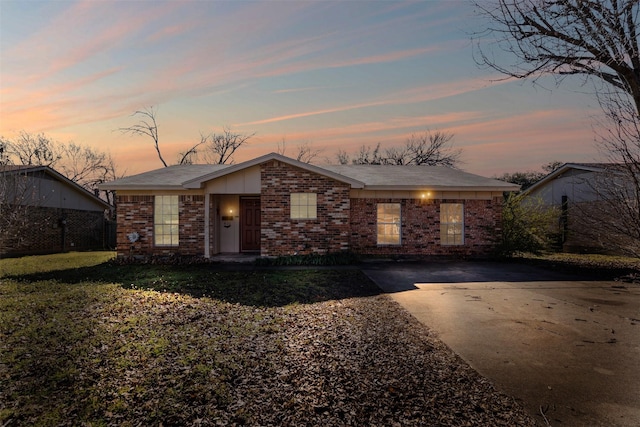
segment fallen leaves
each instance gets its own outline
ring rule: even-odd
[[[77,284],[58,287],[58,294],[65,303],[45,304],[35,311],[25,313],[14,307],[16,315],[0,327],[0,424],[111,425],[191,425],[210,426],[241,425],[280,426],[284,425],[371,426],[439,425],[456,426],[478,425],[533,426],[534,422],[512,398],[500,393],[388,297],[381,295],[331,299],[314,303],[279,306],[242,304],[210,298],[195,298],[187,294],[128,289],[113,285]],[[14,365],[14,361],[27,357],[44,358],[49,369],[63,360],[66,376],[55,381],[35,364]],[[51,341],[42,342],[25,332],[43,324],[54,330],[59,324],[71,340],[58,336],[54,347]],[[41,297],[44,291],[32,288],[20,297],[24,302]],[[45,382],[35,380],[35,374],[47,377]],[[34,386],[48,384],[39,392]]]

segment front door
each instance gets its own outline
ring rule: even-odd
[[[240,247],[243,252],[260,250],[261,226],[261,221],[260,198],[241,198],[240,201]]]

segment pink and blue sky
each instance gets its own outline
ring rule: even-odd
[[[334,161],[338,148],[353,153],[362,145],[400,146],[409,135],[436,129],[454,134],[454,147],[462,149],[463,170],[489,176],[515,171],[536,170],[550,161],[589,162],[599,159],[590,123],[599,110],[587,87],[568,80],[558,88],[551,77],[539,79],[540,87],[521,81],[495,81],[503,77],[475,65],[471,35],[486,23],[476,16],[471,4],[463,0],[421,1],[188,1],[114,0],[64,1],[0,0],[0,135],[11,139],[21,131],[43,133],[62,142],[74,141],[111,152],[120,170],[132,174],[162,167],[148,138],[124,135],[116,130],[136,123],[133,111],[155,105],[164,157],[173,161],[179,153],[199,141],[201,133],[220,132],[225,125],[238,133],[256,133],[247,146],[236,153],[236,163],[277,150],[277,144],[285,138],[291,156],[297,144],[305,143],[324,150],[318,162]]]

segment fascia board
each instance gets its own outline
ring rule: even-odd
[[[572,169],[585,171],[590,172],[600,172],[606,169],[602,168],[604,167],[571,163],[567,163],[543,178],[541,179],[530,187],[523,191],[522,195],[527,195],[542,187],[557,177]]]
[[[131,191],[144,190],[184,190],[184,187],[180,185],[110,185],[107,183],[103,184],[99,184],[98,188],[102,190],[116,191],[121,190]]]
[[[520,185],[500,186],[424,186],[385,186],[378,185],[374,186],[366,186],[363,190],[380,191],[468,191],[505,192],[517,191],[520,189]]]

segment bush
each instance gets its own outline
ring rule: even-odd
[[[496,248],[496,256],[501,257],[511,257],[518,253],[527,253],[539,254],[543,251],[550,249],[557,238],[557,231],[553,228],[558,218],[558,209],[545,206],[541,200],[525,196],[521,193],[517,194],[510,193],[505,199],[503,209],[502,236]]]

